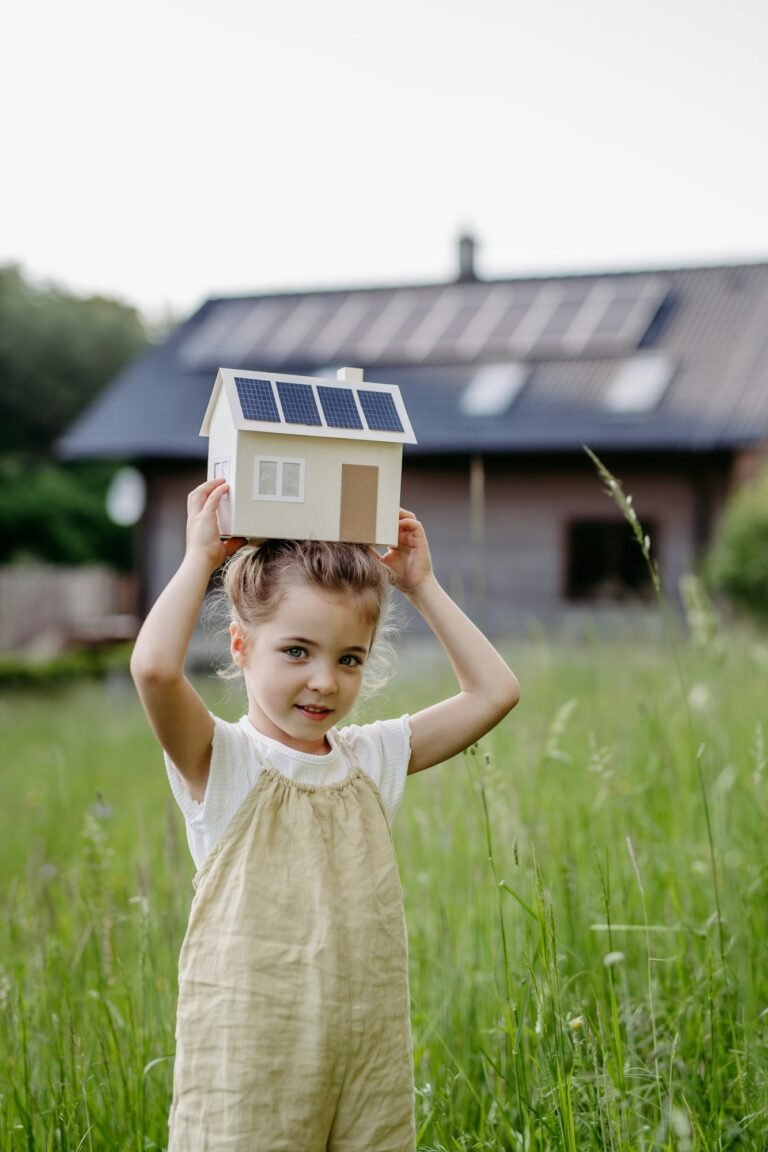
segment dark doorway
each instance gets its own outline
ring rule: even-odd
[[[630,527],[623,519],[577,520],[568,525],[567,546],[566,596],[572,600],[597,600],[620,601],[649,598],[653,593],[653,585],[641,547]],[[644,530],[655,542],[655,524],[642,520]]]

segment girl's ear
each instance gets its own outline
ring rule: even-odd
[[[236,666],[243,668],[247,660],[246,637],[241,625],[234,621],[229,625],[230,639],[230,648],[232,659]]]

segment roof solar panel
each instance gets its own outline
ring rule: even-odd
[[[235,381],[243,415],[247,419],[258,420],[279,423],[280,417],[273,394],[271,381],[267,379],[259,379],[235,376]]]
[[[667,294],[667,287],[657,279],[633,279],[629,282],[616,284],[611,282],[605,283],[599,296],[600,306],[590,317],[590,328],[580,346],[588,349],[590,344],[603,345],[607,342],[614,346],[619,346],[627,350],[639,347]]]
[[[550,316],[540,336],[540,340],[560,340],[569,330],[575,318],[583,306],[586,293],[579,295],[570,295],[561,299],[554,311]]]
[[[618,334],[625,328],[635,309],[637,301],[631,298],[614,298],[608,305],[595,328],[595,334],[600,336]]]
[[[400,432],[404,431],[403,427],[392,397],[391,393],[358,389],[358,395],[368,426],[370,430]]]
[[[352,389],[331,387],[318,385],[317,389],[327,425],[334,428],[362,429],[363,425],[355,403]]]
[[[277,380],[277,388],[286,422],[292,424],[310,425],[321,426],[322,422],[316,404],[311,385]]]
[[[503,310],[496,313],[495,322],[490,332],[486,335],[488,340],[508,339],[519,327],[530,308],[530,301],[511,301]]]

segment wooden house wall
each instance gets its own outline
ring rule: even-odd
[[[471,464],[468,460],[432,465],[409,464],[404,471],[403,499],[426,524],[437,575],[456,599],[481,626],[496,634],[519,629],[534,621],[548,622],[565,612],[597,606],[567,600],[568,524],[578,520],[621,520],[621,514],[593,470],[576,461],[547,463],[539,459],[527,467],[514,461],[485,463],[483,500],[472,497]],[[712,461],[708,468],[683,460],[663,464],[628,460],[614,462],[625,492],[631,495],[641,521],[654,525],[652,550],[660,565],[664,587],[671,599],[676,601],[681,576],[695,569],[722,509],[727,487],[728,470],[724,461]]]
[[[180,462],[175,466],[167,464],[145,466],[144,473],[147,484],[146,511],[140,527],[137,569],[143,578],[140,593],[140,609],[146,613],[175,572],[184,554],[186,526],[186,504],[188,492],[206,480],[206,462],[201,461],[194,465]]]

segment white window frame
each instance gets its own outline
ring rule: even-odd
[[[304,503],[305,468],[305,460],[301,458],[288,458],[269,455],[254,456],[253,487],[253,500],[275,502],[273,501]],[[259,490],[260,466],[262,462],[277,464],[277,493],[273,495],[260,494]],[[284,464],[294,464],[299,466],[299,493],[296,497],[282,494],[283,482],[283,468]]]
[[[229,482],[230,468],[230,458],[223,458],[214,461],[213,468],[213,478],[216,479],[222,477]]]

